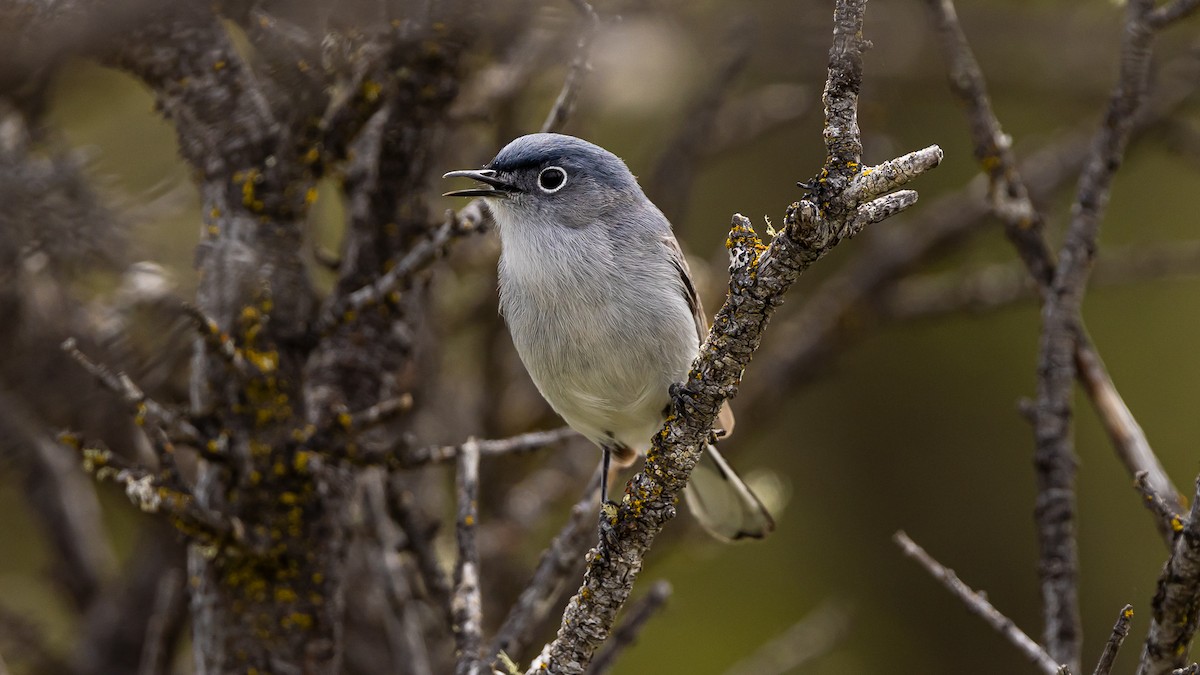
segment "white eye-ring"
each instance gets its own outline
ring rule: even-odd
[[[538,176],[538,187],[545,193],[550,194],[558,191],[567,183],[567,174],[565,170],[557,166],[550,166],[543,169]]]

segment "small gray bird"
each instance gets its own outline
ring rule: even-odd
[[[497,223],[502,246],[499,268],[500,307],[519,355],[541,394],[571,427],[604,449],[602,500],[606,499],[609,462],[629,467],[662,425],[670,401],[670,386],[683,382],[709,328],[686,263],[666,217],[646,196],[623,161],[607,150],[573,136],[539,133],[512,140],[484,169],[447,172],[444,177],[471,178],[488,186],[450,192],[445,195],[486,198]],[[707,446],[684,494],[692,512],[707,530],[721,539],[761,538],[775,528],[766,509],[713,446]],[[733,417],[727,406],[718,421],[720,435],[732,431]]]

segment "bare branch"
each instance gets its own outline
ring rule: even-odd
[[[203,446],[202,435],[187,419],[150,398],[124,373],[114,372],[104,365],[91,360],[79,350],[75,338],[69,338],[60,345],[63,350],[99,381],[103,386],[120,396],[129,407],[136,423],[141,427],[148,422],[157,426],[168,435],[177,434],[184,440],[197,446]],[[154,434],[147,434],[155,441]]]
[[[462,445],[458,454],[456,487],[458,507],[456,535],[458,554],[454,575],[454,589],[451,606],[454,620],[453,627],[458,655],[456,675],[479,675],[484,671],[481,658],[482,636],[482,603],[479,582],[479,552],[476,534],[478,519],[479,446],[473,439]]]
[[[473,444],[481,457],[488,457],[537,451],[576,435],[576,432],[569,427],[562,427],[555,430],[531,432],[503,439],[467,441]],[[459,456],[465,444],[452,446],[427,446],[400,453],[394,460],[396,469],[410,469],[431,464],[447,462]]]
[[[560,92],[540,129],[542,133],[560,131],[573,110],[576,98],[591,67],[590,58],[591,45],[599,31],[600,17],[587,0],[571,0],[587,22],[579,38],[576,49],[576,53],[569,67]]]
[[[590,530],[587,526],[593,519],[601,474],[596,470],[579,500],[572,509],[567,522],[542,554],[529,582],[516,601],[498,630],[488,653],[492,655],[504,654],[517,655],[528,645],[534,631],[548,615],[568,575],[574,571],[582,560]]]
[[[843,606],[827,601],[756,650],[753,654],[739,661],[726,671],[724,675],[782,675],[795,672],[803,666],[824,655],[846,636],[850,627],[850,611]]]
[[[1041,554],[1039,563],[1047,650],[1056,659],[1078,668],[1082,638],[1078,602],[1078,552],[1075,534],[1075,503],[1074,484],[1076,461],[1071,434],[1071,398],[1076,371],[1074,359],[1081,320],[1081,307],[1113,176],[1120,165],[1149,76],[1151,32],[1145,22],[1153,0],[1132,0],[1128,3],[1119,80],[1111,95],[1105,120],[1094,141],[1092,152],[1080,178],[1070,224],[1043,310],[1043,327],[1039,353],[1035,434],[1038,495],[1035,509]]]
[[[411,493],[401,491],[393,479],[386,492],[386,502],[389,515],[403,531],[405,536],[403,546],[412,554],[426,591],[435,606],[441,611],[447,626],[453,626],[452,591],[451,584],[438,559],[433,540],[437,524],[427,522],[425,516],[417,511],[416,507],[411,503]]]
[[[959,579],[952,570],[940,564],[902,531],[898,531],[892,538],[906,555],[913,559],[955,596],[962,601],[970,612],[980,617],[1014,646],[1045,675],[1059,675],[1065,667],[1056,662],[1045,650],[991,604],[983,594],[975,591]]]
[[[914,276],[899,280],[881,299],[879,307],[882,315],[894,320],[922,319],[966,311],[980,313],[990,311],[1037,297],[1037,286],[1024,266],[1018,263],[995,263],[965,272],[948,272]],[[1133,248],[1113,249],[1099,256],[1095,263],[1091,283],[1092,287],[1109,287],[1164,279],[1187,278],[1200,275],[1200,241],[1176,241]]]
[[[171,567],[159,581],[153,609],[147,624],[146,633],[137,675],[166,675],[172,654],[171,649],[171,638],[175,632],[172,628],[172,624],[178,624],[182,618],[181,608],[186,599],[183,571]]]
[[[442,255],[446,245],[456,238],[479,231],[478,225],[484,221],[483,217],[473,218],[470,210],[480,208],[472,201],[462,212],[447,211],[443,223],[425,239],[412,246],[401,260],[370,284],[337,299],[322,316],[316,327],[319,333],[326,333],[342,323],[351,322],[365,309],[383,302],[409,283],[414,275],[424,269]]]
[[[227,333],[221,330],[217,322],[191,303],[183,303],[182,307],[184,312],[193,322],[209,349],[222,357],[226,363],[235,373],[244,378],[248,373],[248,364],[242,352]]]
[[[646,594],[631,605],[626,612],[625,621],[618,627],[594,660],[588,675],[604,675],[612,669],[625,650],[634,645],[646,623],[663,608],[671,594],[672,590],[670,583],[664,580],[659,580],[654,583]]]
[[[1135,481],[1135,487],[1142,496],[1146,507],[1156,518],[1159,525],[1158,529],[1163,532],[1166,545],[1171,549],[1178,534],[1184,529],[1183,520],[1184,514],[1176,502],[1164,498],[1150,486],[1147,472],[1138,472]]]
[[[1197,495],[1193,500],[1191,511],[1160,574],[1152,604],[1152,622],[1145,640],[1137,671],[1137,675],[1163,675],[1186,665],[1188,655],[1200,618],[1200,479],[1197,479]]]
[[[1130,630],[1130,625],[1134,614],[1132,606],[1127,604],[1122,609],[1115,624],[1095,669],[1092,675],[1110,675],[1119,650]]]
[[[1154,30],[1160,30],[1179,20],[1183,19],[1195,12],[1200,5],[1200,0],[1173,0],[1150,11],[1147,17],[1147,25]]]

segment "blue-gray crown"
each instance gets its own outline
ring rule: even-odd
[[[636,180],[623,161],[612,153],[594,144],[573,136],[551,133],[538,133],[520,137],[512,141],[499,152],[486,168],[506,173],[515,173],[543,166],[560,166],[569,171],[581,171],[590,176],[598,183],[612,187],[623,188],[637,187]]]

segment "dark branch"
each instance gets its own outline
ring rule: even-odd
[[[893,539],[906,555],[914,560],[956,597],[963,602],[969,611],[981,618],[1006,639],[1045,675],[1061,675],[1066,668],[1058,663],[1035,641],[1017,627],[1012,621],[993,606],[982,593],[975,591],[959,579],[952,570],[940,564],[901,530],[895,534]]]

